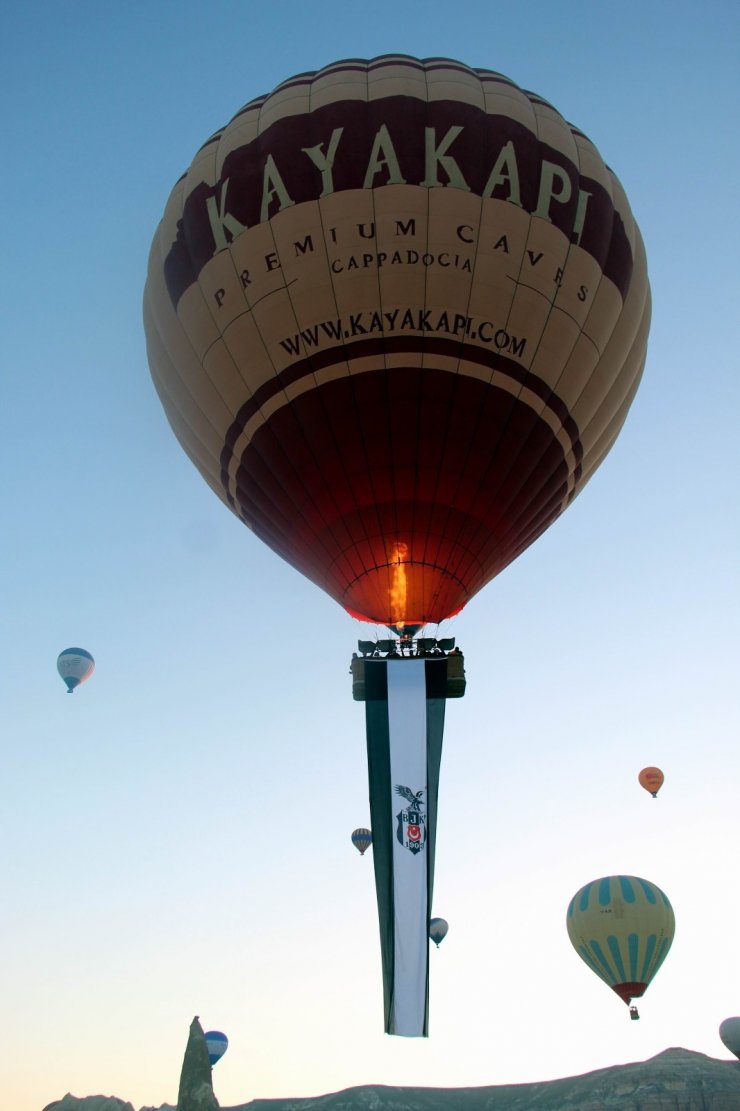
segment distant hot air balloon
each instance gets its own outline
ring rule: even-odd
[[[444,918],[435,917],[430,920],[429,927],[429,938],[436,943],[437,949],[446,935],[449,927],[447,922]]]
[[[95,662],[91,654],[84,649],[73,647],[64,650],[57,658],[57,670],[68,688],[67,693],[72,694],[77,686],[86,681],[94,671]]]
[[[719,1035],[726,1048],[740,1059],[740,1017],[731,1017],[722,1021],[719,1028]]]
[[[639,782],[642,787],[651,794],[653,798],[657,798],[657,794],[664,781],[664,775],[660,768],[654,767],[646,767],[641,770],[638,777]]]
[[[354,830],[351,836],[352,842],[361,854],[363,855],[372,842],[372,834],[370,830],[363,827]]]
[[[570,940],[580,957],[628,1005],[632,999],[642,996],[668,953],[675,931],[674,913],[668,898],[656,885],[638,877],[619,875],[595,880],[581,888],[570,902],[567,913],[567,929]],[[639,1017],[633,1007],[633,1017]]]
[[[226,1035],[219,1031],[208,1031],[204,1034],[208,1051],[208,1055],[211,1066],[215,1065],[225,1053],[228,1046],[228,1039]]]

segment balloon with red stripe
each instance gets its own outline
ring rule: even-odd
[[[625,875],[613,875],[594,880],[582,887],[569,902],[566,919],[568,935],[572,945],[585,964],[627,1004],[644,994],[669,952],[675,934],[675,915],[669,899],[657,885],[640,877]],[[634,1017],[639,1017],[634,1007]]]

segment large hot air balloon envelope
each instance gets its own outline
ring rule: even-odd
[[[664,775],[660,768],[654,767],[646,767],[641,770],[638,776],[639,783],[643,788],[651,794],[653,798],[657,798],[657,794],[664,782]]]
[[[569,938],[580,957],[626,1003],[642,996],[666,957],[674,936],[675,922],[673,910],[667,897],[656,885],[638,877],[621,875],[606,877],[592,881],[579,890],[569,904],[566,921]]]
[[[351,835],[352,842],[362,856],[372,843],[372,834],[369,829],[361,827],[362,828],[355,829]]]
[[[225,1053],[228,1046],[228,1039],[226,1035],[219,1031],[207,1031],[204,1036],[211,1066],[215,1065]]]
[[[67,688],[67,693],[72,694],[77,687],[91,676],[95,667],[95,662],[91,654],[82,648],[71,647],[65,650],[57,657],[57,669]]]
[[[430,920],[429,927],[429,936],[438,948],[441,942],[447,934],[449,927],[447,922],[444,918],[435,917]]]
[[[174,188],[152,245],[144,301],[148,358],[157,391],[179,442],[219,497],[261,539],[357,617],[399,629],[451,616],[541,534],[578,494],[613,445],[635,394],[646,355],[650,302],[643,243],[620,183],[590,140],[543,99],[500,74],[447,59],[388,55],[368,61],[350,59],[292,78],[249,103],[206,141]]]
[[[731,1017],[722,1021],[719,1028],[719,1035],[723,1043],[730,1052],[740,1059],[740,1017]]]

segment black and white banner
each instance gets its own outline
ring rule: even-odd
[[[384,987],[385,1032],[411,1037],[428,1035],[428,933],[432,899],[438,788],[443,733],[448,659],[398,658],[366,659],[365,664],[367,741],[373,850],[380,929]]]

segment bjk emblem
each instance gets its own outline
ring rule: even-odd
[[[407,800],[408,806],[397,814],[397,825],[396,836],[400,844],[415,855],[421,852],[425,846],[426,838],[426,815],[422,813],[424,803],[422,797],[424,789],[414,792],[406,786],[396,785],[395,789],[397,793]]]

